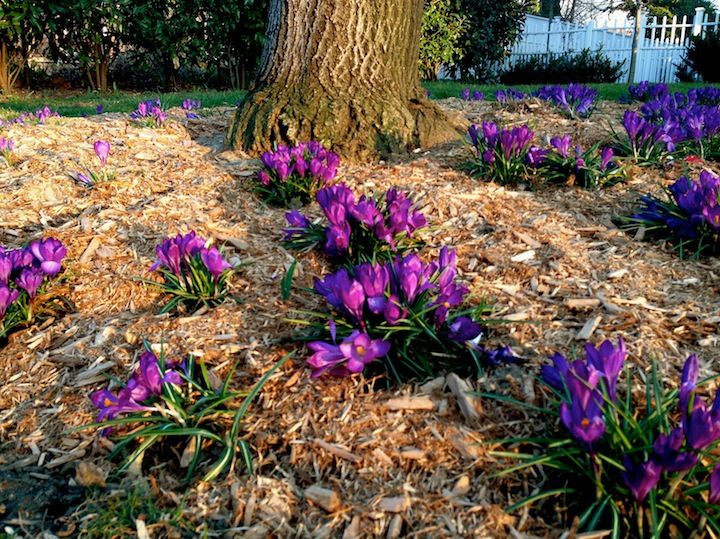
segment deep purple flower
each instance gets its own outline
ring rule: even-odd
[[[679,409],[682,414],[686,414],[690,412],[690,399],[695,390],[699,369],[697,354],[692,354],[687,358],[682,371],[681,382],[681,386],[679,390]]]
[[[709,496],[708,501],[712,504],[716,504],[720,503],[720,463],[713,468],[713,469],[710,475],[709,480]]]
[[[183,254],[179,245],[172,238],[166,238],[161,244],[157,245],[155,250],[157,258],[157,260],[150,269],[150,271],[155,271],[158,267],[163,266],[170,270],[174,275],[179,276],[181,275],[181,267]]]
[[[470,100],[470,98],[471,92],[469,88],[466,88],[462,90],[460,94],[460,98],[464,100]]]
[[[283,229],[284,234],[284,240],[288,241],[297,236],[302,236],[306,230],[310,227],[310,222],[307,217],[302,214],[297,210],[293,210],[286,213],[285,218],[289,225],[287,228]]]
[[[81,172],[79,172],[75,174],[74,179],[79,183],[87,187],[91,187],[95,184],[93,180],[85,174]]]
[[[476,90],[472,92],[472,100],[477,101],[481,101],[485,99],[485,96],[483,92]]]
[[[692,453],[679,451],[683,441],[683,434],[682,429],[678,428],[672,431],[669,435],[659,434],[653,444],[653,452],[652,459],[665,471],[683,471],[691,469],[697,462],[697,455]]]
[[[563,423],[568,430],[575,439],[583,444],[591,451],[594,444],[605,434],[605,423],[602,415],[602,411],[595,398],[590,398],[583,402],[583,396],[573,393],[571,403],[562,402],[560,408],[560,416]]]
[[[54,276],[60,272],[62,263],[67,253],[66,249],[62,242],[54,238],[48,238],[46,239],[33,241],[28,247],[31,253],[40,264],[42,271],[49,276]]]
[[[96,106],[96,114],[100,115],[104,113],[104,105],[101,103]]]
[[[571,148],[572,142],[570,137],[567,133],[561,137],[554,137],[550,139],[550,143],[555,149],[562,157],[568,157],[570,146]]]
[[[367,263],[359,265],[355,269],[355,278],[362,286],[366,297],[369,310],[373,313],[378,315],[384,312],[387,301],[386,294],[389,283],[389,275],[387,266],[379,264],[372,264]]]
[[[105,166],[110,152],[110,143],[103,140],[99,140],[94,143],[94,150],[96,155],[100,161],[102,166]]]
[[[496,123],[491,122],[483,121],[481,125],[482,129],[483,137],[488,146],[493,147],[495,146],[498,140],[500,133],[500,131]]]
[[[473,340],[482,333],[482,329],[480,325],[467,316],[463,316],[454,319],[448,326],[449,330],[448,338],[457,342],[464,342]]]
[[[14,269],[14,265],[11,257],[10,252],[5,252],[3,250],[0,254],[0,285],[5,284],[9,284],[10,276]]]
[[[614,150],[610,147],[604,147],[601,151],[601,170],[605,171],[613,160],[614,156]]]
[[[692,411],[684,417],[682,421],[684,434],[688,445],[696,450],[700,450],[704,449],[720,438],[720,423],[718,420],[718,401],[717,397],[712,410],[708,410],[704,402],[696,396]]]
[[[334,257],[342,256],[347,252],[350,241],[351,228],[347,222],[337,225],[332,225],[327,228],[325,232],[326,242],[324,246],[324,249],[327,254]]]
[[[129,398],[129,394],[125,394],[121,396],[114,394],[107,389],[102,389],[92,393],[90,399],[99,411],[96,421],[101,422],[105,420],[112,420],[120,414],[141,411],[151,410],[153,408],[141,405]]]
[[[394,325],[407,316],[407,310],[401,305],[399,297],[395,295],[390,295],[387,300],[383,314],[385,319],[389,325]]]
[[[612,401],[616,401],[616,387],[619,374],[622,370],[627,353],[623,340],[618,337],[618,344],[616,348],[610,340],[604,341],[597,349],[590,343],[586,344],[585,349],[588,365],[592,367],[602,374],[607,386],[609,396]]]
[[[527,164],[533,167],[536,167],[543,163],[549,151],[533,145],[528,149],[527,158]]]
[[[350,283],[349,287],[345,287],[340,290],[340,297],[343,306],[351,316],[353,316],[358,323],[363,323],[363,310],[366,298],[363,286],[358,282],[353,279]]]
[[[390,343],[380,339],[373,340],[367,334],[354,331],[351,335],[341,343],[339,347],[345,357],[348,358],[347,365],[348,370],[352,373],[357,373],[362,372],[367,364],[386,355],[390,349]]]
[[[559,391],[563,391],[565,389],[569,371],[569,365],[566,358],[559,353],[555,353],[551,358],[554,366],[546,365],[541,366],[541,378],[549,385],[553,388]]]
[[[472,124],[468,129],[468,134],[472,145],[477,148],[480,133],[480,129],[476,124]]]
[[[642,502],[650,491],[657,485],[662,473],[662,467],[651,459],[640,464],[635,464],[629,456],[625,455],[623,458],[623,464],[626,470],[622,474],[625,483],[632,493],[635,499],[638,503]]]
[[[348,374],[347,370],[342,364],[346,359],[345,355],[343,354],[338,345],[326,343],[321,341],[313,341],[306,346],[315,353],[306,361],[313,370],[311,376],[316,378],[327,372],[332,375],[341,376]]]
[[[43,272],[38,268],[26,268],[21,271],[20,275],[16,278],[15,282],[18,287],[26,291],[31,298],[34,298],[38,290],[42,283],[44,276]]]
[[[491,366],[497,366],[506,363],[518,363],[520,359],[514,352],[510,346],[506,345],[492,349],[484,348],[483,351],[486,363]]]
[[[164,374],[161,372],[158,359],[152,352],[146,351],[141,356],[139,360],[139,365],[132,377],[137,381],[138,386],[146,388],[150,395],[158,395],[162,394],[162,384],[167,383],[178,385],[182,384],[182,380],[178,372],[168,368]],[[146,399],[137,399],[141,401]]]
[[[2,319],[6,313],[11,304],[15,302],[19,296],[19,292],[17,290],[11,289],[6,285],[0,284],[0,319]]]
[[[222,274],[227,270],[232,268],[231,264],[225,260],[223,256],[215,246],[213,246],[208,249],[203,249],[200,253],[201,258],[205,266],[215,279],[217,281]]]

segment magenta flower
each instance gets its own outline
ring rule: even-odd
[[[47,276],[53,276],[59,273],[61,269],[62,262],[67,254],[67,250],[60,240],[53,238],[33,241],[29,246],[29,250],[39,263],[42,270]]]
[[[102,166],[105,166],[110,152],[110,143],[103,140],[99,140],[94,143],[94,150],[96,155],[100,161]]]
[[[206,267],[216,280],[217,281],[222,274],[227,270],[232,268],[231,264],[227,262],[219,251],[214,245],[208,249],[201,250],[201,258]]]
[[[44,276],[43,272],[37,268],[24,268],[15,281],[16,285],[27,292],[30,298],[34,298],[38,290],[42,283]]]
[[[373,340],[367,334],[354,331],[339,347],[343,354],[348,360],[346,366],[351,373],[358,373],[362,372],[367,364],[387,354],[390,348],[390,344],[384,340],[378,339]]]
[[[12,289],[5,285],[0,285],[0,319],[2,319],[6,313],[11,304],[15,302],[19,295],[19,291]]]
[[[152,410],[151,407],[144,406],[139,404],[130,398],[129,394],[115,395],[107,389],[102,389],[92,393],[90,399],[99,411],[96,421],[100,422],[113,419],[123,413],[130,413],[138,411],[143,411]]]
[[[709,496],[708,501],[712,504],[716,504],[720,503],[720,463],[713,468],[713,470],[710,475],[709,480]]]
[[[12,259],[9,252],[0,252],[0,284],[6,284],[9,282],[10,276],[13,271],[14,267]]]
[[[646,461],[640,464],[635,464],[628,455],[623,457],[623,464],[626,471],[622,473],[623,479],[638,503],[642,502],[650,491],[657,485],[662,473],[662,467],[652,460]]]

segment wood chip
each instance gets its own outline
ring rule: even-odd
[[[361,462],[362,458],[341,447],[334,444],[331,444],[320,439],[314,439],[313,442],[314,445],[327,451],[338,457],[351,462],[356,463]]]
[[[475,421],[479,420],[481,407],[479,400],[473,397],[469,393],[473,390],[468,382],[462,379],[454,373],[450,373],[446,378],[448,386],[455,396],[462,413],[467,421]]]
[[[312,485],[304,490],[304,494],[306,498],[324,509],[328,512],[332,513],[338,510],[342,505],[338,493],[331,489],[325,488],[318,485]]]
[[[386,512],[395,513],[406,511],[410,506],[410,498],[407,496],[398,496],[396,497],[384,497],[380,499],[377,505],[378,510]]]
[[[77,464],[76,471],[75,480],[80,486],[89,487],[94,486],[101,487],[105,487],[106,482],[104,470],[95,464],[87,461],[82,461]]]
[[[601,301],[596,298],[566,298],[564,302],[565,306],[573,310],[587,310],[595,308],[600,305]]]
[[[576,340],[582,340],[582,341],[590,339],[590,338],[599,325],[602,320],[602,316],[598,315],[598,316],[588,319],[582,328],[575,337]]]
[[[535,250],[529,250],[518,254],[510,258],[511,261],[516,263],[523,262],[533,259],[535,256]]]
[[[427,397],[422,396],[410,397],[403,397],[391,398],[384,403],[385,407],[391,410],[432,410],[436,407],[434,401]]]

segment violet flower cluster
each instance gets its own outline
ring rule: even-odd
[[[471,91],[469,88],[466,88],[461,91],[460,96],[461,99],[467,101],[483,101],[485,98],[485,94],[478,90]]]
[[[472,124],[468,131],[471,143],[475,150],[476,160],[473,166],[473,171],[493,181],[503,184],[513,183],[524,181],[526,177],[528,162],[533,161],[534,157],[529,155],[531,148],[531,143],[534,137],[534,132],[526,125],[509,129],[502,129],[492,122],[485,121],[479,126]]]
[[[666,197],[660,198],[649,194],[641,197],[641,209],[626,220],[625,228],[635,230],[641,226],[645,229],[648,237],[661,239],[680,244],[683,250],[691,253],[715,255],[720,253],[720,177],[704,169],[696,181],[688,177],[682,177],[668,187]]]
[[[337,154],[325,148],[321,143],[314,141],[300,142],[297,146],[291,147],[280,145],[272,152],[265,152],[260,156],[264,168],[258,172],[258,184],[255,189],[261,197],[271,203],[287,207],[297,203],[304,204],[309,203],[316,191],[334,179],[337,173],[340,159]]]
[[[14,328],[32,320],[32,304],[44,284],[61,272],[63,262],[67,253],[66,248],[60,240],[52,238],[33,241],[24,248],[8,249],[0,246],[0,338],[5,337]]]
[[[689,471],[701,462],[703,453],[720,441],[720,390],[717,394],[713,404],[710,408],[696,393],[698,370],[698,360],[696,354],[688,357],[683,370],[678,396],[679,426],[674,428],[666,426],[668,422],[659,419],[654,427],[637,427],[638,431],[632,434],[628,431],[619,437],[614,433],[619,429],[628,428],[625,418],[633,411],[620,408],[632,403],[623,403],[618,400],[618,378],[623,369],[627,354],[623,341],[619,340],[617,346],[608,340],[597,347],[587,343],[585,360],[568,361],[559,352],[552,356],[553,365],[542,366],[541,378],[561,395],[560,414],[561,422],[574,439],[590,454],[593,465],[597,467],[595,454],[602,452],[606,459],[619,457],[611,451],[622,451],[621,459],[624,470],[620,476],[637,503],[642,502],[667,474]],[[720,466],[716,465],[712,472],[716,479],[710,482],[709,494],[711,500],[720,500]],[[650,438],[648,448],[636,447],[628,442],[621,443],[619,448],[613,445],[618,440],[631,440],[634,434]],[[669,432],[645,431],[656,427],[667,428]],[[644,451],[646,456],[638,462],[636,454]],[[612,428],[614,434],[607,432]]]
[[[125,385],[118,392],[113,392],[106,388],[93,392],[90,397],[91,401],[99,411],[96,421],[100,422],[112,420],[123,414],[147,411],[155,409],[150,405],[153,399],[162,395],[164,384],[183,385],[183,379],[181,373],[184,367],[179,363],[170,361],[161,365],[157,357],[151,351],[146,351],[141,355],[138,366]],[[105,429],[102,435],[107,435],[109,431]]]
[[[208,241],[192,231],[184,235],[166,238],[156,248],[157,259],[149,271],[160,271],[165,281],[160,286],[164,292],[175,297],[161,311],[167,312],[173,309],[180,303],[184,303],[193,308],[203,305],[211,307],[221,303],[227,294],[227,281],[233,267],[215,246],[210,246]]]
[[[0,137],[0,156],[2,156],[6,162],[8,166],[12,165],[12,154],[14,150],[14,142],[11,138]]]
[[[369,364],[379,361],[396,380],[431,376],[446,369],[471,371],[480,365],[473,365],[486,351],[476,344],[484,329],[461,309],[469,290],[457,280],[456,253],[444,247],[436,261],[425,263],[415,254],[395,258],[392,262],[359,264],[349,270],[344,268],[315,282],[314,290],[324,298],[342,322],[346,335],[338,345],[335,322],[331,317],[328,326],[332,342],[314,341],[308,345],[314,353],[308,360],[315,377],[325,374],[340,376],[364,371]],[[508,347],[492,351],[492,359],[497,362],[517,359]]]
[[[550,139],[550,148],[542,149],[532,145],[528,154],[528,164],[535,168],[541,179],[553,183],[569,183],[588,188],[595,188],[620,181],[624,178],[624,171],[616,157],[612,148],[593,146],[585,150],[581,145],[574,145],[570,136],[566,134],[561,137],[554,137]]]
[[[571,83],[566,86],[554,85],[550,85],[539,88],[533,95],[541,99],[549,102],[572,118],[588,118],[595,109],[598,92],[595,90],[583,84],[577,84]]]
[[[136,110],[130,114],[130,118],[150,127],[161,127],[167,118],[167,115],[163,109],[160,99],[153,99],[139,102]]]
[[[289,227],[284,229],[286,246],[293,249],[306,250],[322,244],[324,252],[330,257],[355,262],[392,258],[395,253],[403,253],[414,245],[413,236],[418,229],[428,226],[426,219],[406,194],[393,188],[389,190],[379,199],[363,195],[356,200],[354,193],[343,183],[321,189],[317,193],[316,198],[327,220],[327,225],[311,223],[309,219],[296,210],[285,214]]]
[[[644,102],[668,96],[670,93],[668,85],[663,83],[651,83],[646,80],[634,85],[629,85],[628,89],[629,95],[631,100]]]
[[[181,107],[186,113],[186,118],[191,119],[198,119],[199,117],[196,113],[191,111],[200,109],[202,105],[200,100],[187,98],[183,100]]]
[[[47,106],[45,106],[33,112],[23,112],[14,118],[6,120],[0,120],[0,127],[16,124],[24,125],[33,124],[45,124],[49,118],[58,117],[61,115],[54,111]]]
[[[527,98],[527,94],[521,91],[510,88],[503,89],[495,91],[495,98],[498,103],[505,104],[514,103],[523,100]]]
[[[78,172],[70,175],[76,182],[85,187],[90,188],[94,187],[100,181],[109,179],[113,176],[105,169],[110,152],[111,146],[108,141],[100,140],[94,142],[93,147],[94,152],[100,163],[102,171],[98,172],[89,167],[86,168],[85,172]]]

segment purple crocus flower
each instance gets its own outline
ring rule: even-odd
[[[657,485],[662,473],[662,467],[651,459],[640,464],[635,464],[628,455],[623,457],[623,464],[626,470],[622,474],[625,483],[638,503],[642,502],[650,491]]]
[[[691,412],[690,406],[691,398],[695,390],[699,369],[697,354],[692,354],[687,359],[682,370],[681,385],[678,398],[680,411],[683,415]]]
[[[18,287],[26,291],[31,298],[34,298],[38,290],[42,283],[44,276],[43,272],[38,268],[26,268],[21,271],[20,275],[16,278],[15,282]]]
[[[709,503],[714,504],[720,503],[720,463],[713,468],[713,469],[710,475],[709,480],[709,495],[708,499]]]
[[[296,209],[285,214],[285,218],[289,225],[287,228],[283,229],[284,234],[284,240],[287,241],[291,240],[297,236],[301,237],[310,226],[310,222],[307,217],[302,214]]]
[[[363,310],[366,297],[363,287],[358,281],[351,280],[349,287],[340,288],[340,298],[342,302],[342,305],[349,314],[354,317],[357,322],[361,324],[363,323]]]
[[[679,451],[683,441],[683,434],[682,429],[676,428],[669,435],[659,434],[653,444],[653,452],[652,459],[665,471],[683,471],[691,469],[697,462],[697,455],[692,453]]]
[[[566,381],[569,375],[569,365],[567,359],[559,353],[555,353],[551,358],[553,365],[543,365],[541,368],[541,378],[551,387],[558,391],[563,391],[566,386]]]
[[[121,395],[115,395],[107,389],[102,389],[92,393],[90,399],[99,411],[96,421],[101,422],[105,420],[111,420],[121,414],[142,411],[152,410],[151,407],[144,406],[139,404],[130,398],[128,393]]]
[[[366,263],[360,265],[355,268],[355,277],[362,287],[367,300],[368,307],[371,312],[378,315],[384,312],[387,302],[386,293],[389,282],[389,275],[387,267],[383,265]]]
[[[46,238],[48,239],[34,241],[28,246],[29,250],[39,263],[42,270],[47,276],[54,276],[60,272],[62,263],[67,253],[66,249],[62,242],[54,238]]]
[[[154,271],[161,266],[168,268],[174,275],[179,276],[181,275],[181,267],[183,255],[178,244],[170,238],[166,238],[161,244],[157,245],[155,250],[157,258],[157,261],[151,266],[150,271]]]
[[[390,295],[387,300],[383,314],[385,319],[389,325],[396,325],[399,321],[404,319],[408,315],[407,310],[401,304],[397,295]]]
[[[720,438],[720,398],[720,391],[711,410],[708,410],[704,402],[700,399],[696,397],[692,411],[684,417],[682,421],[685,437],[688,445],[696,450],[700,450],[704,449]]]
[[[93,187],[94,185],[94,181],[89,177],[85,174],[81,172],[79,172],[75,174],[74,179],[79,183],[87,187]]]
[[[573,393],[571,403],[563,402],[560,407],[560,416],[563,423],[574,438],[592,451],[593,445],[605,434],[605,423],[602,415],[602,411],[595,398],[589,398],[591,392],[586,387],[583,394]]]
[[[339,347],[343,354],[348,360],[346,364],[348,369],[352,373],[357,373],[362,372],[367,364],[386,355],[390,349],[390,343],[380,339],[371,339],[369,335],[354,330],[351,335],[341,343]]]
[[[601,165],[600,167],[603,171],[607,169],[610,164],[613,160],[614,156],[614,150],[610,147],[604,147],[601,151]]]
[[[506,363],[518,363],[520,359],[514,352],[510,346],[506,345],[491,349],[488,348],[482,349],[487,364],[491,366],[497,366]]]
[[[208,249],[203,249],[200,253],[201,258],[205,266],[212,275],[216,282],[224,272],[232,268],[231,264],[225,260],[223,256],[215,246],[213,246]]]
[[[469,88],[466,88],[461,91],[460,96],[462,100],[470,100],[471,92]]]
[[[2,319],[6,313],[11,304],[15,302],[19,296],[19,292],[17,290],[11,289],[6,285],[0,284],[0,319]]]
[[[14,269],[14,265],[11,257],[9,252],[4,252],[3,250],[0,254],[0,285],[4,284],[7,285],[10,279],[10,276]]]
[[[480,133],[480,129],[476,124],[472,124],[468,129],[468,134],[470,139],[473,146],[477,148]]]
[[[555,149],[562,157],[566,158],[568,157],[570,148],[572,144],[571,138],[567,133],[561,137],[554,137],[550,139],[550,143]]]
[[[585,345],[585,350],[588,364],[601,373],[607,386],[609,396],[612,401],[616,401],[616,387],[619,374],[622,370],[627,353],[623,340],[618,337],[618,344],[616,348],[610,340],[604,341],[597,349],[590,343]]]
[[[314,352],[307,362],[313,370],[311,376],[316,378],[326,373],[326,372],[332,375],[341,376],[348,374],[347,369],[341,364],[347,359],[337,344],[326,343],[321,341],[314,341],[307,345],[310,350]]]
[[[457,342],[463,342],[470,341],[478,337],[482,332],[481,326],[470,318],[465,316],[462,316],[454,319],[448,326],[449,330],[448,338]]]
[[[110,143],[103,140],[99,140],[94,143],[94,150],[96,155],[100,161],[102,166],[105,166],[110,152]]]
[[[96,114],[100,115],[104,113],[104,105],[101,103],[96,106]]]
[[[139,386],[146,388],[150,395],[158,395],[162,394],[162,384],[167,383],[178,385],[182,384],[182,380],[178,372],[169,369],[163,374],[160,369],[158,358],[151,351],[146,351],[141,356],[139,360],[139,365],[133,376]]]

